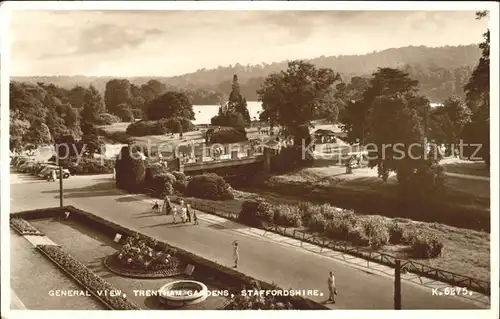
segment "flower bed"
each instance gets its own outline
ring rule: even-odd
[[[12,218],[11,217],[10,222],[11,227],[15,229],[19,234],[24,235],[36,235],[43,236],[44,234],[38,230],[28,222],[21,218]]]
[[[114,310],[140,310],[141,308],[122,296],[111,296],[103,291],[118,291],[114,287],[90,270],[82,263],[63,250],[62,247],[50,245],[40,245],[36,247],[78,282],[86,289],[92,293],[95,297],[99,299],[110,308]]]
[[[104,261],[104,265],[111,271],[123,276],[139,278],[164,278],[178,275],[182,273],[185,265],[182,261],[180,257],[176,256],[176,250],[168,248],[160,248],[156,240],[152,240],[140,239],[138,235],[128,238],[119,251],[108,257]]]

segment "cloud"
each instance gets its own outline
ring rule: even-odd
[[[163,31],[157,28],[140,29],[124,27],[108,23],[102,23],[81,29],[77,34],[76,39],[68,38],[67,41],[70,47],[75,48],[68,52],[61,52],[45,54],[40,58],[52,58],[91,54],[106,53],[117,51],[127,48],[134,48],[151,39],[162,35]]]

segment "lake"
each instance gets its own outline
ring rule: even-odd
[[[219,105],[193,105],[193,110],[195,114],[195,120],[191,122],[196,125],[201,124],[210,124],[211,118],[218,114]],[[259,116],[259,112],[262,111],[262,103],[255,101],[247,101],[247,106],[251,119]]]

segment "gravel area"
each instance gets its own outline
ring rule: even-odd
[[[126,294],[129,299],[144,309],[159,310],[164,308],[162,304],[158,302],[156,297],[149,297],[145,295],[148,291],[155,291],[165,284],[172,281],[181,279],[181,277],[176,277],[160,279],[139,279],[122,277],[111,272],[103,265],[102,260],[117,250],[119,246],[106,236],[72,220],[66,221],[45,220],[30,221],[32,225],[44,233],[56,243],[64,247],[64,249],[117,289]],[[225,297],[208,297],[204,302],[184,308],[190,310],[214,310],[224,303]],[[204,282],[209,289],[223,289],[211,285]],[[135,293],[134,290],[140,291]]]
[[[83,291],[81,287],[64,273],[56,266],[33,247],[25,238],[10,230],[11,254],[11,288],[15,291],[19,298],[29,310],[102,310],[107,309],[93,297],[83,296],[51,296],[50,291]]]

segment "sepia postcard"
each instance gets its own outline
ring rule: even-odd
[[[250,310],[266,310],[258,316],[304,316],[296,310],[316,310],[312,316],[365,316],[368,309],[373,317],[401,316],[376,310],[441,310],[428,315],[498,318],[498,60],[498,6],[491,2],[407,2],[189,1],[163,2],[107,1],[7,2],[1,5],[2,40],[1,89],[2,317],[90,315],[72,310],[99,310],[91,316],[109,316],[108,310],[143,310],[147,316],[184,316],[197,309],[209,316],[255,316]]]

